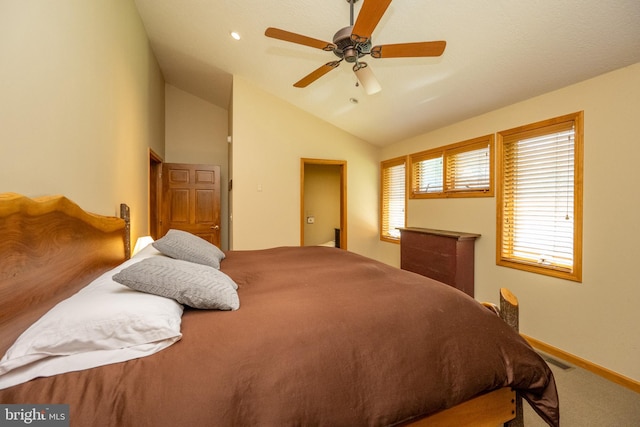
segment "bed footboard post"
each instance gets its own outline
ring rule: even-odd
[[[500,317],[509,325],[517,331],[519,331],[519,307],[517,298],[506,288],[500,288]],[[516,400],[515,404],[516,408],[516,415],[514,419],[504,424],[505,427],[522,427],[524,426],[522,397],[516,393]]]
[[[519,307],[517,298],[506,288],[500,288],[500,317],[515,330],[519,332]]]

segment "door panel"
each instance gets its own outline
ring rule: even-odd
[[[217,216],[213,209],[215,205],[214,199],[215,195],[210,191],[196,190],[195,194],[196,198],[195,202],[196,206],[195,212],[195,223],[206,223],[215,222],[215,219]]]
[[[189,207],[190,203],[189,198],[189,190],[185,189],[177,189],[175,188],[170,190],[169,198],[170,204],[169,219],[173,229],[178,224],[188,225],[189,221]]]
[[[162,236],[170,229],[177,229],[187,231],[201,237],[217,246],[220,246],[220,167],[212,165],[203,165],[164,163],[163,168],[162,224]]]

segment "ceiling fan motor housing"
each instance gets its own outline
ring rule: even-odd
[[[343,58],[349,63],[353,63],[366,54],[370,52],[372,42],[369,38],[365,43],[357,43],[352,40],[352,32],[353,26],[349,26],[339,30],[333,37],[333,42],[336,47],[333,51],[336,56]]]

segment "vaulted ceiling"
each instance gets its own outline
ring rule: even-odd
[[[294,88],[293,84],[320,66],[338,58],[331,52],[266,37],[265,28],[274,27],[329,42],[338,30],[350,25],[350,3],[343,0],[135,0],[166,82],[223,108],[228,109],[233,76],[238,77],[348,132],[374,144],[385,145],[596,76],[640,61],[640,0],[502,0],[482,1],[460,0],[393,0],[372,34],[373,45],[436,40],[447,40],[444,55],[434,58],[363,58],[373,71],[383,90],[368,96],[357,82],[350,64],[344,63],[305,88]],[[378,0],[358,0],[354,7],[356,21],[363,3]],[[230,37],[232,30],[241,35],[240,41]]]

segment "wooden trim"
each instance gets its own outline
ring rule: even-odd
[[[482,395],[422,419],[404,425],[402,426],[421,427],[446,427],[450,426],[463,427],[494,427],[513,419],[516,410],[515,401],[515,393],[511,388],[505,387]]]
[[[561,359],[569,363],[589,371],[610,381],[636,392],[640,394],[640,382],[620,374],[601,366],[560,349],[528,336],[521,334],[527,340],[531,346],[543,352]]]
[[[160,239],[161,219],[162,193],[162,171],[164,160],[150,148],[148,150],[149,157],[148,184],[148,234],[154,239]]]
[[[576,281],[582,283],[583,241],[583,194],[584,172],[584,112],[581,111],[575,114],[575,128],[574,139],[575,143],[574,152],[574,161],[576,173],[574,180],[574,203],[577,207],[575,211],[574,224],[574,276]]]

